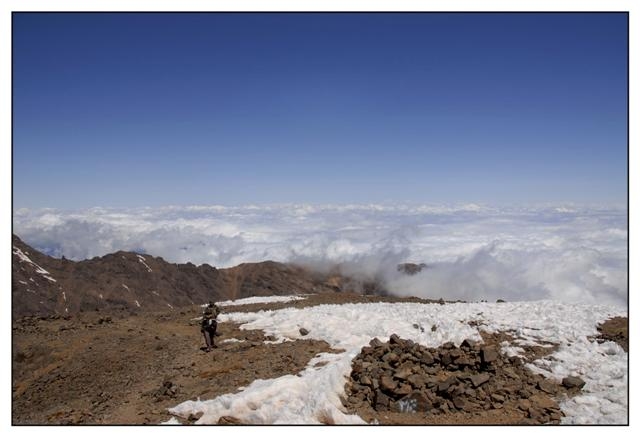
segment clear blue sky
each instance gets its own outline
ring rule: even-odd
[[[230,204],[293,202],[482,202],[486,203],[573,202],[626,203],[627,192],[627,15],[621,14],[13,14],[13,207],[153,206],[171,204]]]

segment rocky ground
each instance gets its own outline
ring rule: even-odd
[[[345,405],[366,420],[386,424],[420,423],[425,424],[488,423],[517,424],[559,424],[562,414],[556,399],[576,393],[584,382],[569,378],[560,385],[528,371],[520,357],[507,358],[499,353],[501,343],[509,335],[503,334],[483,334],[483,344],[466,339],[459,348],[449,342],[437,348],[427,348],[408,340],[404,340],[394,335],[385,344],[375,338],[354,360],[351,378],[347,385]],[[541,356],[541,349],[529,349],[526,360]],[[552,352],[550,347],[543,354]]]
[[[311,340],[266,345],[261,331],[245,331],[230,323],[219,323],[218,349],[205,353],[197,319],[201,313],[201,307],[193,306],[159,312],[130,315],[128,311],[86,312],[71,316],[15,318],[12,325],[12,424],[134,424],[157,423],[170,419],[166,409],[188,399],[209,398],[236,391],[256,380],[298,373],[318,353],[332,350],[327,343]],[[520,364],[501,358],[488,363],[485,348],[503,341],[509,335],[505,333],[494,337],[486,336],[484,346],[468,345],[457,348],[448,345],[432,350],[397,339],[385,344],[373,344],[357,358],[362,364],[354,366],[353,381],[347,388],[346,408],[361,415],[365,420],[383,423],[528,423],[559,420],[554,398],[575,391],[527,374]],[[250,311],[333,303],[416,300],[335,293],[311,296],[302,301],[233,307],[224,307],[223,311]],[[386,377],[383,392],[388,399],[369,395],[360,396],[367,386],[365,376],[372,379],[373,373],[362,365],[365,361],[378,363],[372,369],[380,369]],[[398,409],[399,401],[411,395],[417,389],[422,390],[432,407],[436,405],[441,413],[428,415],[411,412],[410,406],[426,402],[424,398],[405,399],[406,410]],[[623,319],[610,326],[604,325],[600,337],[624,341]],[[433,359],[432,370],[424,373],[421,366],[429,360],[429,354]],[[548,347],[529,351],[532,360],[537,354],[548,353]],[[489,380],[480,383],[477,376],[489,372]],[[223,418],[220,423],[234,423],[234,418]],[[233,338],[245,342],[224,342]]]

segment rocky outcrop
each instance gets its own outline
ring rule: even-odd
[[[507,406],[520,412],[524,423],[559,423],[562,413],[555,398],[566,390],[562,386],[527,370],[519,357],[506,358],[499,353],[497,346],[466,340],[458,347],[451,343],[446,343],[437,348],[429,348],[393,335],[386,344],[375,338],[353,361],[351,375],[346,387],[347,397],[344,402],[349,410],[356,411],[366,405],[381,413],[386,412],[437,415],[458,411],[470,413],[501,409]]]
[[[423,270],[427,268],[427,265],[424,263],[417,264],[413,263],[401,263],[403,264],[398,264],[397,269],[397,271],[411,276],[421,272]]]

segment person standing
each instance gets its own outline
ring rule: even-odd
[[[210,352],[212,348],[217,348],[217,345],[215,345],[215,336],[217,328],[217,317],[219,313],[219,309],[213,302],[209,302],[209,303],[204,311],[201,324],[201,331],[203,334],[205,339],[206,347],[205,351]]]

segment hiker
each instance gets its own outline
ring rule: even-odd
[[[201,331],[204,335],[206,346],[206,352],[210,352],[212,348],[217,348],[214,338],[216,333],[217,325],[217,317],[220,312],[219,308],[212,302],[209,302],[203,314],[201,326]]]

